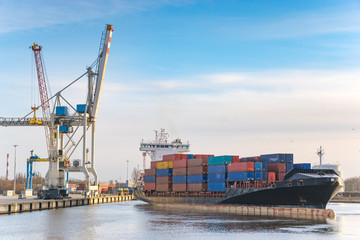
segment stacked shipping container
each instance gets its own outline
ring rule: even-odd
[[[310,164],[293,164],[293,154],[272,154],[250,157],[239,158],[239,156],[231,156],[227,155],[223,156],[205,155],[198,154],[194,155],[190,154],[173,154],[169,155],[164,155],[162,161],[157,161],[151,162],[151,169],[145,169],[144,190],[150,191],[171,192],[224,192],[229,182],[251,182],[258,181],[271,183],[283,180],[285,174],[293,168],[310,169]]]

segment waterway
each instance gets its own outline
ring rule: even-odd
[[[139,239],[143,240],[152,239],[161,240],[194,239],[198,240],[221,239],[230,240],[234,239],[267,240],[274,239],[279,240],[302,239],[306,240],[321,239],[331,240],[336,239],[360,239],[360,204],[329,203],[328,208],[334,209],[337,215],[335,219],[322,221],[315,220],[283,219],[210,214],[176,211],[159,210],[139,201],[132,201],[59,209],[39,211],[0,216],[0,239],[84,239],[88,240],[95,239]]]

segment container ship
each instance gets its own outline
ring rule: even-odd
[[[311,163],[293,163],[294,157],[291,153],[266,154],[250,157],[242,157],[229,155],[217,156],[207,154],[194,154],[175,153],[162,155],[162,160],[151,161],[151,169],[145,169],[143,185],[134,191],[135,198],[150,203],[179,203],[237,205],[281,207],[312,208],[325,209],[327,204],[343,186],[343,181],[333,169],[311,169]]]

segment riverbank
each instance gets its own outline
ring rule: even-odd
[[[74,195],[70,198],[66,199],[53,199],[49,200],[37,199],[33,197],[26,199],[17,199],[14,197],[2,197],[0,200],[0,214],[8,214],[25,212],[51,209],[71,207],[89,205],[108,203],[128,201],[134,200],[133,195],[127,195],[121,196],[115,195],[103,196],[92,198],[85,198],[80,195]]]

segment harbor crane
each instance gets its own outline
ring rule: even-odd
[[[98,191],[98,177],[95,167],[95,126],[108,57],[113,29],[113,25],[106,25],[105,31],[102,34],[98,56],[92,65],[88,67],[86,72],[49,98],[48,95],[49,90],[46,84],[45,71],[43,61],[41,54],[42,47],[35,43],[31,47],[34,53],[35,58],[41,104],[40,106],[31,108],[33,111],[20,118],[0,118],[0,126],[44,126],[48,153],[48,158],[41,158],[42,161],[49,162],[49,168],[45,176],[45,189],[43,197],[46,199],[50,199],[67,197],[68,193],[66,186],[65,177],[65,172],[80,172],[84,173],[86,181],[86,192],[92,195],[96,195]],[[88,85],[85,103],[74,105],[61,94],[86,74],[88,78]],[[70,164],[73,154],[78,149],[82,150],[82,160],[73,160],[73,165]],[[42,118],[36,117],[36,111],[41,107],[42,111]],[[90,140],[91,144],[88,143],[88,131],[91,135]],[[94,181],[91,181],[90,173],[93,177]],[[33,113],[33,118],[28,116]],[[33,158],[30,162],[37,160]],[[53,105],[50,101],[54,101]]]

